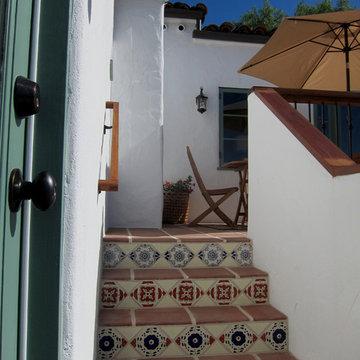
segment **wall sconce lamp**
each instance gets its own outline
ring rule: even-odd
[[[208,97],[203,94],[203,89],[201,86],[200,91],[200,93],[196,98],[197,109],[201,114],[205,112],[207,109],[207,101]]]

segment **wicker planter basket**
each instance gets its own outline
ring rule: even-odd
[[[189,204],[189,193],[184,193],[164,192],[163,195],[164,195],[163,218],[163,223],[172,224],[185,224],[188,222]]]

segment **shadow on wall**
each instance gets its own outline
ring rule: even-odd
[[[91,23],[92,7],[92,0],[88,0],[88,16],[89,24]]]

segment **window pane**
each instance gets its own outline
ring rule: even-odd
[[[348,155],[350,155],[350,133],[348,124],[349,114],[349,110],[347,106],[341,106],[340,109],[341,118],[341,122],[339,128],[340,135],[339,138],[339,142],[338,146]],[[351,106],[351,116],[352,130],[351,134],[352,140],[352,154],[354,155],[360,153],[360,108],[357,106]]]
[[[353,150],[353,155],[357,154],[359,157],[360,151],[360,107],[358,106],[353,106],[352,109],[352,120],[353,130],[352,134]]]
[[[232,117],[224,116],[224,138],[233,138],[235,139],[241,136],[247,135],[247,118],[237,117]]]
[[[323,132],[328,137],[346,154],[350,156],[350,135],[348,123],[349,115],[349,110],[348,106],[342,106],[324,105],[326,106],[318,105],[315,109],[316,112],[315,117],[315,124],[319,130]],[[360,107],[356,106],[351,106],[352,130],[352,154],[355,155],[360,153]]]
[[[248,145],[247,102],[247,97],[248,89],[220,89],[221,98],[220,111],[220,148],[221,158],[220,160],[221,164],[231,161],[247,158],[248,151],[247,149]]]
[[[245,158],[247,158],[248,150],[248,140],[247,136],[242,136],[244,137],[239,137],[239,140],[224,140],[224,163],[236,160],[241,160]]]
[[[224,114],[240,115],[247,116],[247,93],[225,92],[223,95],[223,108]]]
[[[338,128],[339,133],[338,138],[338,144],[335,139],[330,139],[337,144],[340,149],[348,155],[350,154],[349,147],[349,136],[348,125],[347,121],[348,107],[346,106],[340,106],[339,109],[339,113],[340,115],[338,121],[339,121]]]

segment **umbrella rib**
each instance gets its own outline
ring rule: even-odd
[[[337,34],[335,30],[337,30],[342,27],[331,28],[330,23],[328,24],[330,28],[329,32],[332,32],[335,36],[335,38],[331,45],[322,42],[311,39],[310,42],[327,47],[332,49],[337,49],[334,51],[328,50],[328,52],[344,52],[345,46],[342,41],[340,37],[341,33],[344,31],[343,29]],[[348,29],[353,37],[353,39],[349,46],[349,50],[351,51],[357,48],[360,44],[359,40],[357,38],[360,33],[360,29],[356,34],[350,29]],[[334,44],[336,40],[338,40],[342,46],[342,48],[337,46],[332,45]],[[326,33],[323,34],[318,36],[317,37],[325,35]],[[353,45],[356,41],[357,45],[353,46]]]
[[[312,67],[311,71],[310,72],[306,78],[303,82],[300,88],[303,88],[316,69],[325,56],[327,52],[328,51],[324,51],[323,55],[320,58],[317,62],[316,66]]]
[[[300,88],[304,88],[311,78],[319,72],[320,79],[325,75],[321,70],[317,70],[327,57],[327,53],[342,53],[346,64],[346,84],[348,90],[350,90],[350,82],[349,53],[352,51],[360,50],[360,19],[349,21],[330,21],[335,15],[329,18],[323,17],[323,19],[310,19],[295,17],[286,19],[289,20],[288,26],[292,29],[291,23],[295,22],[294,27],[294,32],[300,31],[301,24],[296,25],[297,21],[304,24],[309,23],[314,23],[314,27],[310,27],[301,35],[300,33],[292,37],[286,37],[286,30],[287,28],[284,22],[284,27],[279,27],[280,32],[277,38],[275,33],[274,41],[271,41],[266,50],[253,57],[255,61],[251,60],[238,71],[245,73],[253,67],[261,66],[261,64],[273,59],[269,66],[274,63],[276,67],[280,59],[280,66],[283,54],[291,53],[289,56],[299,56],[299,51],[304,57],[309,57],[308,61],[301,66],[301,76],[296,76],[292,81],[296,83],[298,88],[300,79],[301,83]],[[342,63],[340,55],[336,55],[335,61],[340,65]],[[288,83],[280,75],[278,82]],[[294,70],[289,68],[289,75]],[[322,24],[316,28],[315,23]],[[277,44],[278,37],[282,42]],[[305,55],[313,52],[312,56]],[[254,71],[248,71],[250,75]],[[267,78],[263,74],[261,78]],[[347,16],[342,16],[345,20]],[[298,48],[300,51],[294,50]],[[257,71],[255,69],[255,77]],[[341,19],[341,16],[336,18]],[[271,77],[276,80],[276,77]]]
[[[352,47],[355,41],[357,42],[357,45],[355,47],[359,46],[358,36],[360,32],[360,28],[358,25],[357,28],[359,28],[359,29],[355,35],[351,28],[348,29],[351,34],[353,37],[353,39],[349,46],[352,50],[353,49]]]
[[[344,28],[341,25],[333,28],[332,27],[329,22],[328,25],[331,31],[335,36],[335,38],[330,46],[332,48],[334,48],[343,51],[345,47],[345,45],[340,38],[341,33],[344,32]],[[340,48],[332,45],[334,44],[337,39],[340,43],[342,47],[343,48]],[[339,33],[336,32],[336,30],[338,30],[340,29]]]
[[[340,38],[340,34],[344,31],[342,27],[343,23],[332,22],[316,20],[311,20],[299,19],[297,20],[304,21],[305,21],[325,23],[330,27],[329,31],[317,36],[312,39],[307,40],[309,41],[320,45],[327,46],[329,45],[325,44],[313,40],[320,36],[326,35],[326,34],[331,32],[335,35],[336,39],[340,42],[343,48],[335,47],[337,46],[333,46],[331,47],[342,51],[344,51],[345,46],[341,39]],[[350,32],[353,37],[353,39],[349,46],[351,51],[353,49],[352,46],[356,41],[359,46],[358,34],[359,35],[360,33],[360,25],[357,25],[356,22],[360,21],[360,18],[359,20],[355,20],[349,23],[352,27],[358,28],[359,30],[356,34],[351,30],[350,26],[348,27],[348,31]],[[341,29],[341,31],[337,35],[336,30]],[[332,24],[337,25],[334,27],[332,27]],[[290,19],[293,20],[295,19]]]
[[[313,66],[310,72],[307,76],[303,83],[302,84],[301,88],[303,88],[307,82],[319,65],[324,58],[327,53],[329,52],[329,48],[333,48],[332,44],[336,41],[337,35],[336,37],[331,44],[325,46],[328,48],[324,51],[322,55],[318,60],[315,66]],[[320,44],[323,45],[325,44]]]
[[[331,52],[342,52],[343,50],[343,48],[338,47],[331,45],[327,44],[312,40],[309,41],[312,43],[317,44],[325,47],[335,49],[339,51],[328,51]]]
[[[294,21],[309,22],[322,23],[331,24],[329,23],[334,24],[341,25],[345,23],[343,22],[330,21],[322,20],[318,20],[293,18],[290,17],[286,19],[289,20]],[[360,19],[355,19],[357,20],[352,20],[352,21],[348,23],[351,24],[355,23],[360,22]],[[358,26],[356,25],[354,24],[354,26]]]
[[[301,42],[291,46],[278,52],[271,55],[254,63],[247,66],[242,69],[243,70],[245,70],[257,65],[268,60],[272,58],[280,55],[295,48],[304,44],[308,42],[313,42],[313,39],[315,39],[319,37],[327,34],[331,32],[335,32],[333,31],[337,29],[332,29],[330,26],[330,30],[327,31],[321,34],[314,36],[313,38],[307,39]],[[328,45],[320,44],[323,45],[326,47],[330,45]],[[334,40],[332,44],[333,44],[335,40]]]

